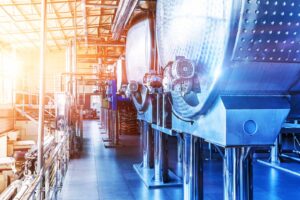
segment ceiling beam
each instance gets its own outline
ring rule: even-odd
[[[65,32],[62,28],[63,27],[61,22],[62,21],[58,19],[57,21],[58,24],[65,39],[66,41],[67,39]],[[52,6],[55,16],[58,18],[61,16],[57,13],[57,11],[54,5]],[[52,1],[53,0],[50,0],[50,4]]]
[[[1,6],[7,7],[10,6],[22,6],[39,5],[42,3],[39,1],[33,1],[31,2],[24,2],[8,3],[1,3]],[[49,2],[48,0],[47,4],[61,4],[68,3],[71,1],[69,0],[58,0],[56,1],[51,1]],[[112,2],[117,2],[117,0],[114,1],[112,0]],[[95,3],[90,3],[93,4],[97,4]],[[95,1],[93,2],[97,2],[99,1]],[[109,5],[111,4],[106,4]],[[105,7],[105,4],[104,5]]]
[[[4,7],[0,7],[3,11],[8,16],[11,21],[11,22],[15,27],[21,34],[24,34],[22,31],[22,30],[15,22],[14,24],[14,19],[7,11]],[[25,36],[34,46],[38,48],[38,45],[30,38],[25,34],[26,35]]]
[[[55,42],[53,34],[50,32],[48,30],[48,27],[46,26],[47,27],[47,31],[50,35],[52,40],[54,40],[56,47],[57,45],[57,47],[60,51],[61,48],[57,42],[56,40]],[[34,6],[33,6],[35,10],[39,17],[41,17],[41,15],[40,11],[35,4]],[[32,29],[32,30],[39,33],[40,31],[33,28]],[[30,1],[33,2],[32,0]]]
[[[63,30],[73,30],[74,28],[73,26],[70,26],[66,27],[62,27],[62,29],[58,27],[50,28],[48,28],[47,32],[57,32]],[[5,33],[8,35],[12,35],[27,34],[39,32],[39,30],[21,30],[20,33],[12,32]],[[86,28],[90,29],[94,28],[98,28],[98,25],[90,25]],[[85,27],[81,26],[77,26],[77,29],[82,29]]]
[[[116,55],[112,56],[114,55],[110,55],[94,54],[77,54],[77,59],[81,59],[86,58],[91,59],[106,58],[115,59],[117,59],[121,56]]]

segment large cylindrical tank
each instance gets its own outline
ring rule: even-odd
[[[148,73],[155,68],[156,58],[155,40],[154,21],[153,17],[145,16],[136,16],[137,19],[130,28],[127,35],[126,46],[126,53],[125,57],[126,61],[126,68],[127,80],[129,84],[128,88],[135,88],[133,93],[131,95],[133,102],[136,108],[140,113],[146,111],[151,103],[146,103],[149,101],[148,90],[144,83],[144,76]]]
[[[117,84],[117,90],[120,91],[122,90],[122,86],[127,84],[128,83],[127,79],[126,70],[125,59],[122,57],[118,59],[116,63],[116,68]]]
[[[239,1],[231,0],[157,0],[157,7],[156,25],[159,62],[162,67],[167,66],[170,61],[174,61],[179,56],[191,61],[195,67],[195,76],[197,80],[192,83],[198,85],[196,90],[183,95],[177,91],[172,91],[173,107],[177,114],[185,118],[192,118],[207,113],[213,104],[216,97],[220,95],[283,95],[299,91],[300,59],[300,2],[292,0],[287,1],[251,0],[243,0]]]
[[[150,69],[153,68],[153,62],[154,36],[154,31],[153,23],[152,19],[143,17],[145,18],[137,22],[133,25],[130,28],[127,35],[126,46],[126,70],[127,78],[128,82],[132,81],[136,81],[142,83],[144,75],[149,72]]]

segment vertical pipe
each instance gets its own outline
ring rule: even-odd
[[[41,37],[40,46],[41,44],[40,51],[40,60],[39,81],[39,108],[38,129],[38,142],[37,140],[38,146],[38,161],[37,166],[39,171],[42,169],[43,165],[43,150],[44,130],[44,104],[45,82],[44,77],[45,71],[44,73],[45,67],[45,59],[46,37],[47,9],[47,2],[46,0],[42,0],[41,5],[41,17],[42,15],[41,22],[41,30],[40,35],[41,33]]]
[[[155,130],[154,135],[154,181],[159,182],[167,182],[168,180],[168,167],[167,146],[167,136],[163,133],[157,130]],[[161,126],[162,125],[161,114],[161,95],[157,93],[156,110],[157,118],[156,116],[157,125]]]
[[[140,130],[142,142],[143,159],[143,168],[149,168],[148,164],[148,160],[147,143],[147,139],[148,125],[147,123],[141,120],[139,122],[140,126]]]
[[[225,154],[223,167],[224,173],[223,171],[224,177],[224,200],[253,200],[253,181],[252,160],[252,156],[250,152],[250,147],[235,147],[233,148],[225,148]]]
[[[202,200],[204,195],[203,194],[203,167],[202,144],[202,139],[196,137],[189,134],[184,134],[184,143],[183,166],[183,184],[184,196],[184,200]]]
[[[83,17],[84,32],[85,46],[88,47],[88,34],[87,21],[87,17],[86,4],[86,0],[81,0],[82,18]]]
[[[117,117],[116,112],[117,112],[116,110],[112,110],[111,112],[112,114],[112,143],[116,145],[118,144],[118,136],[117,125],[118,127],[117,121]]]
[[[162,182],[162,169],[161,148],[161,144],[160,146],[161,140],[161,133],[157,130],[155,130],[154,133],[154,181],[158,182]],[[157,94],[156,99],[156,121],[157,125],[161,125],[160,120],[161,120],[160,113],[160,96],[161,95]]]
[[[161,113],[162,112],[161,114],[162,118],[161,122],[162,126],[163,127],[165,128],[167,124],[167,117],[166,102],[166,94],[162,94],[162,109]],[[158,102],[159,104],[159,101]]]
[[[72,74],[76,74],[77,72],[77,41],[75,37],[72,43],[71,49],[72,53],[71,54],[72,58],[72,62],[71,75],[72,87],[73,91],[72,92],[74,99],[75,103],[74,101],[75,106],[77,102],[77,83],[76,76]]]
[[[278,135],[277,139],[276,139],[273,147],[271,147],[271,162],[273,163],[277,163],[281,162],[279,160],[279,137]]]
[[[153,139],[151,131],[153,131],[152,130],[148,123],[144,121],[141,121],[141,132],[142,138],[143,156],[143,168],[152,168],[153,166],[153,156],[152,147]]]
[[[161,160],[162,162],[161,153],[160,145],[161,139],[161,133],[159,131],[155,130],[154,133],[154,166],[154,181],[157,182],[161,182],[163,181],[162,176],[162,165]]]
[[[81,144],[83,141],[83,107],[81,104],[79,112],[79,124],[80,134]]]
[[[47,2],[46,0],[42,0],[41,3],[41,20],[40,45],[40,60],[39,81],[39,113],[38,122],[38,137],[37,144],[38,148],[37,165],[38,174],[40,174],[43,167],[44,162],[43,157],[43,153],[44,131],[44,111],[45,107],[44,105],[45,81],[44,76],[45,72],[45,58],[46,40],[47,10]],[[42,200],[42,192],[41,188],[42,186],[40,184],[39,189],[38,198]]]
[[[178,163],[182,163],[183,159],[183,142],[181,137],[179,133],[177,135],[177,161]]]

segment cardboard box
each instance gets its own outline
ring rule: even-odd
[[[8,141],[7,136],[6,134],[2,134],[0,137],[0,158],[7,157],[7,143]]]
[[[0,193],[4,191],[7,187],[8,183],[8,180],[6,175],[0,174]]]

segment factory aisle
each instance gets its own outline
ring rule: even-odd
[[[141,153],[138,136],[125,136],[121,137],[121,143],[125,145],[116,149],[105,149],[101,138],[106,136],[100,133],[98,121],[84,121],[84,151],[79,159],[75,159],[71,160],[60,197],[61,200],[183,200],[183,192],[181,187],[176,187],[156,189],[147,189],[133,169],[132,164],[137,163],[141,161]],[[300,178],[256,163],[254,163],[254,199],[259,200],[271,199],[277,200],[296,199],[300,199],[300,191],[293,189],[299,187],[300,183]],[[204,186],[205,200],[217,200],[222,199],[223,195],[222,166],[222,161],[219,159],[211,161],[205,161],[204,166]],[[176,154],[174,141],[170,138],[169,147],[170,151]],[[174,162],[170,164],[174,171]],[[216,158],[219,155],[215,154]]]
[[[79,159],[75,159],[70,161],[68,172],[65,178],[63,188],[60,197],[61,200],[128,200],[148,200],[156,199],[161,200],[182,200],[182,191],[180,187],[149,190],[146,188],[133,169],[132,164],[140,162],[139,136],[131,136],[121,137],[122,141],[125,146],[117,149],[105,149],[101,138],[106,136],[100,133],[99,122],[97,121],[84,121],[84,151]]]
[[[97,177],[97,173],[95,163],[95,159],[93,142],[92,138],[94,134],[87,134],[92,133],[91,130],[92,127],[89,125],[93,125],[93,122],[89,123],[84,122],[84,144],[83,146],[84,150],[79,158],[70,160],[69,166],[64,182],[63,188],[61,194],[60,199],[67,200],[81,200],[85,199],[94,200],[98,200]]]

